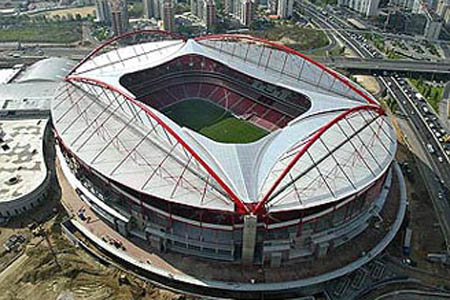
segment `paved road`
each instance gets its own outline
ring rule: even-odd
[[[444,238],[448,247],[450,244],[450,209],[449,202],[444,198],[440,198],[439,193],[443,190],[442,179],[447,185],[450,181],[449,164],[445,159],[442,163],[438,157],[446,157],[439,142],[430,131],[428,125],[424,120],[419,108],[418,101],[411,97],[407,97],[408,94],[403,92],[399,83],[393,78],[382,78],[388,84],[388,89],[398,104],[400,109],[409,121],[410,126],[412,130],[404,127],[402,129],[407,135],[407,140],[411,149],[416,156],[417,165],[423,177],[428,179],[423,181],[429,192],[434,205],[435,211],[439,219]],[[434,154],[429,153],[426,147],[429,143],[435,150]]]
[[[315,59],[331,67],[336,68],[358,70],[388,71],[401,72],[437,73],[444,74],[450,74],[450,61],[446,60],[435,62],[408,60],[386,60],[370,58],[335,57],[315,57]]]

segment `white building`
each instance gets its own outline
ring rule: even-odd
[[[155,9],[154,0],[143,0],[144,12],[144,16],[149,19],[155,17]]]
[[[280,0],[278,1],[277,14],[282,18],[288,18],[292,16],[293,12],[293,8],[294,0]]]
[[[343,0],[338,2],[338,5],[343,6],[349,7],[349,8],[358,12],[367,17],[371,17],[379,15],[378,14],[378,8],[380,1],[381,0]]]
[[[440,17],[444,18],[445,15],[447,11],[450,7],[450,1],[446,0],[442,0],[440,1],[439,2],[436,11],[436,12]]]
[[[111,8],[109,2],[106,0],[96,0],[95,5],[96,3],[96,15],[98,22],[102,22],[109,23],[111,22]]]
[[[111,2],[111,24],[113,33],[117,36],[123,34],[128,30],[129,24],[128,8],[126,0],[118,0]]]
[[[172,0],[165,0],[163,4],[163,12],[162,16],[163,24],[163,29],[166,31],[171,32],[175,31],[175,25],[174,10],[174,6],[172,2]]]
[[[428,19],[426,25],[424,33],[424,37],[429,40],[435,40],[439,39],[439,37],[442,27],[442,23],[444,23],[440,20]]]
[[[241,17],[240,19],[241,23],[245,26],[249,26],[250,25],[254,18],[255,10],[255,5],[254,1],[250,0],[244,0],[242,3],[241,13]]]
[[[204,9],[203,20],[207,28],[210,29],[213,25],[217,23],[216,10],[215,0],[206,0],[204,4]]]

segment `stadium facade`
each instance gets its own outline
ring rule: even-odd
[[[274,266],[325,257],[329,251],[347,243],[363,232],[385,204],[384,188],[389,188],[392,177],[391,171],[396,149],[396,136],[390,120],[373,96],[347,78],[284,46],[252,37],[239,35],[217,35],[188,39],[157,31],[139,31],[111,40],[94,51],[72,70],[56,92],[51,111],[62,166],[71,173],[71,183],[81,198],[105,221],[123,235],[137,237],[157,249],[217,260]],[[267,134],[252,143],[222,143],[181,125],[167,116],[167,108],[198,99],[228,111],[236,118],[265,130]]]

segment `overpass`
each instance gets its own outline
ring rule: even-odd
[[[313,58],[331,68],[346,69],[355,73],[379,73],[385,71],[389,72],[410,73],[433,74],[437,74],[450,75],[450,60],[441,60],[434,62],[427,61],[407,60],[378,59],[372,58],[348,57],[315,57]]]

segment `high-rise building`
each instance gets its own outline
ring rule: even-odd
[[[190,3],[190,9],[192,14],[197,15],[197,12],[198,0],[191,0]]]
[[[338,5],[348,7],[358,12],[367,17],[371,17],[379,15],[378,14],[378,8],[380,1],[381,0],[338,0]]]
[[[272,14],[276,14],[278,10],[278,0],[268,0],[268,8]]]
[[[277,14],[282,18],[289,18],[292,16],[293,12],[293,6],[294,0],[280,0],[278,1]]]
[[[198,0],[197,9],[197,13],[196,15],[202,20],[204,20],[205,4],[206,1],[204,0]]]
[[[445,12],[443,17],[445,25],[448,26],[450,23],[450,9],[447,9]]]
[[[425,28],[424,34],[424,38],[428,39],[429,40],[437,40],[439,37],[442,27],[442,23],[443,23],[441,19],[430,17],[431,18],[427,18],[427,22]]]
[[[228,14],[234,14],[234,6],[235,8],[234,4],[235,0],[224,0],[224,12]]]
[[[175,31],[175,27],[174,10],[173,4],[171,0],[165,0],[163,4],[163,12],[162,16],[163,24],[163,30],[171,32]]]
[[[96,0],[95,5],[96,3],[96,15],[98,22],[111,23],[111,9],[108,0]]]
[[[199,18],[203,20],[204,18],[204,13],[206,0],[191,0],[191,13],[195,15]]]
[[[445,15],[447,10],[449,10],[450,6],[450,1],[448,0],[440,0],[437,7],[436,12],[440,17],[444,18]]]
[[[143,0],[144,12],[144,16],[148,19],[155,17],[155,9],[154,0]]]
[[[209,29],[213,26],[212,25],[216,24],[216,8],[214,0],[207,0],[205,1],[204,10],[204,15],[203,19],[207,29]]]
[[[163,17],[163,13],[164,15],[163,11],[164,5],[165,0],[154,0],[156,1],[159,13],[159,18],[162,19]]]
[[[391,6],[398,8],[408,9],[412,9],[414,5],[414,1],[416,0],[390,0],[390,2],[389,2]]]
[[[241,19],[241,23],[245,26],[249,26],[253,20],[254,19],[254,15],[255,7],[254,2],[251,0],[244,0],[242,3],[241,16],[240,21]]]
[[[111,23],[113,34],[116,36],[121,35],[127,31],[128,27],[129,18],[128,17],[127,3],[126,0],[115,0],[110,3],[111,7]]]

